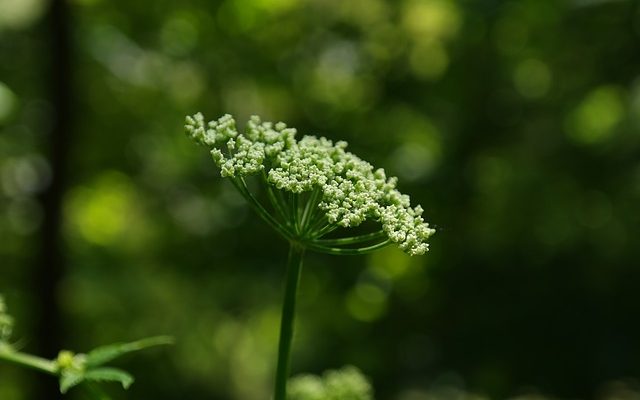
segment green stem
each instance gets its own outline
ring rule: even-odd
[[[251,193],[248,189],[245,182],[242,178],[236,179],[232,178],[231,181],[235,185],[237,189],[245,198],[258,214],[275,230],[288,240],[291,239],[291,233],[269,214],[267,210],[263,207]]]
[[[339,228],[339,227],[340,226],[335,223],[327,223],[325,226],[320,229],[316,231],[312,231],[312,238],[317,239]]]
[[[302,221],[301,225],[303,234],[307,232],[308,228],[312,225],[312,217],[317,208],[318,199],[321,192],[319,187],[315,186],[312,192],[307,200],[302,217]]]
[[[277,199],[282,206],[282,209],[289,224],[290,225],[292,225],[292,217],[290,214],[290,209],[288,208],[288,204],[289,202],[282,190],[276,188],[273,190],[275,197],[276,195]]]
[[[319,206],[322,199],[322,194],[320,193],[317,200],[314,208],[307,224],[307,228],[305,232],[311,234],[317,229],[324,225],[327,219],[325,212]]]
[[[279,215],[283,222],[290,228],[290,219],[288,218],[284,208],[285,206],[276,194],[271,184],[269,184],[267,174],[263,171],[262,175],[269,199],[273,207]]]
[[[310,242],[304,243],[306,247],[312,250],[324,253],[335,255],[358,255],[370,253],[391,244],[391,241],[388,239],[384,241],[370,246],[350,249],[351,248],[333,248],[320,245],[315,242]]]
[[[387,235],[381,230],[376,232],[350,237],[334,239],[317,239],[313,242],[320,245],[328,246],[333,245],[342,245],[357,244],[378,239],[383,239]]]
[[[293,336],[296,299],[297,291],[305,248],[299,244],[294,242],[290,242],[290,247],[286,273],[286,284],[282,310],[278,356],[274,395],[274,400],[286,400],[287,381],[289,376],[290,364],[291,347]]]
[[[300,233],[299,214],[298,199],[298,195],[299,194],[291,192],[289,196],[290,200],[290,204],[292,219],[293,224],[295,233],[298,234]]]
[[[57,367],[55,362],[39,357],[28,354],[15,351],[4,347],[0,347],[0,359],[19,365],[40,371],[48,374],[55,375],[57,374]]]
[[[318,218],[314,219],[309,223],[308,227],[305,232],[306,235],[311,236],[315,236],[316,232],[320,229],[324,227],[329,224],[328,220],[326,216],[327,215],[322,215]]]

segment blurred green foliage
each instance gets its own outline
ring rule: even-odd
[[[436,398],[633,398],[640,373],[639,270],[640,178],[640,4],[634,0],[486,0],[475,2],[444,0],[239,0],[178,2],[69,0],[72,16],[73,134],[68,170],[70,185],[64,199],[65,278],[57,284],[68,348],[90,348],[101,343],[166,332],[178,341],[168,355],[146,355],[125,364],[138,378],[130,398],[210,398],[255,400],[267,398],[271,386],[286,247],[250,211],[228,183],[218,178],[212,164],[182,136],[183,116],[201,110],[210,115],[233,113],[241,122],[253,113],[300,128],[301,132],[348,140],[355,153],[396,175],[438,230],[427,256],[412,259],[391,248],[366,257],[309,256],[303,272],[293,371],[314,373],[352,363],[371,378],[378,399],[421,400]],[[37,198],[52,179],[45,148],[55,114],[47,99],[46,0],[0,0],[0,291],[7,294],[26,345],[37,335],[31,323],[38,294],[30,290],[43,210]],[[0,364],[0,399],[29,399],[31,374]]]
[[[372,400],[372,392],[371,385],[358,369],[352,366],[348,366],[338,370],[331,370],[324,373],[322,377],[313,375],[303,375],[292,378],[289,384],[288,397],[292,400]]]

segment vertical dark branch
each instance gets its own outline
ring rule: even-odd
[[[69,11],[65,0],[51,0],[46,22],[46,31],[48,35],[49,62],[44,73],[48,84],[49,98],[52,106],[53,124],[46,146],[52,173],[52,179],[50,185],[41,198],[44,216],[41,232],[41,245],[35,273],[35,281],[39,304],[39,319],[37,325],[39,351],[45,356],[52,358],[61,347],[61,326],[56,291],[64,270],[64,257],[62,249],[61,227],[62,213],[62,200],[66,185],[67,162],[71,131],[71,108],[72,94],[70,26]],[[39,386],[38,398],[55,399],[60,397],[56,381],[45,376]]]

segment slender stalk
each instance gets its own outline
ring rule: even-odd
[[[274,194],[281,205],[284,212],[287,217],[287,218],[289,225],[292,225],[292,221],[293,217],[290,214],[290,209],[288,206],[288,201],[286,196],[285,198],[285,195],[282,190],[275,188],[274,187],[273,192]]]
[[[28,354],[15,351],[4,347],[0,347],[0,359],[19,365],[40,371],[48,374],[55,375],[57,374],[57,368],[55,362],[39,357]]]
[[[267,189],[267,194],[271,203],[273,207],[279,215],[283,222],[290,228],[290,220],[287,216],[284,203],[281,200],[276,194],[273,187],[269,183],[267,174],[263,170],[262,175],[265,185]]]
[[[278,356],[274,395],[274,400],[286,400],[287,381],[289,376],[291,347],[293,336],[296,299],[298,286],[305,248],[301,245],[295,242],[290,242],[290,247],[286,273],[286,284],[282,310]]]
[[[295,233],[298,234],[301,232],[300,227],[299,209],[298,204],[298,195],[299,194],[291,192],[289,196],[290,200],[290,204],[292,219],[293,224]]]
[[[269,214],[267,210],[263,207],[251,193],[248,189],[244,180],[240,178],[239,181],[232,179],[231,180],[238,190],[245,198],[258,214],[275,230],[281,234],[284,238],[288,239],[292,238],[290,232]]]
[[[311,218],[313,213],[318,209],[317,205],[319,196],[321,192],[319,188],[315,186],[312,192],[307,200],[302,217],[301,225],[302,227],[302,233],[306,233],[306,229],[307,230],[311,224]]]
[[[306,225],[307,227],[304,233],[313,233],[317,229],[323,225],[323,223],[327,221],[326,215],[323,211],[319,206],[322,199],[322,194],[318,193],[316,201],[310,216]]]
[[[317,231],[325,226],[330,224],[326,215],[322,215],[318,218],[312,220],[307,226],[306,231],[305,229],[305,234],[310,236],[315,237]]]
[[[374,251],[384,247],[392,243],[389,239],[384,241],[370,246],[350,249],[351,248],[334,248],[316,244],[315,242],[308,242],[304,244],[308,249],[329,254],[338,255],[357,255],[366,254]]]
[[[286,227],[291,227],[291,221],[287,214],[285,210],[286,205],[283,204],[278,198],[274,192],[273,188],[270,186],[268,186],[267,193],[271,203],[274,208],[282,220],[288,226]]]
[[[339,227],[340,226],[335,223],[327,223],[327,225],[326,225],[320,229],[312,233],[312,237],[315,239],[319,238],[339,228]]]
[[[317,239],[313,242],[320,245],[328,246],[333,245],[342,245],[357,244],[377,239],[381,239],[387,237],[384,231],[381,230],[376,232],[350,237],[334,239]]]

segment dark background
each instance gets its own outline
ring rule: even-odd
[[[400,189],[424,206],[426,219],[438,229],[426,256],[410,258],[392,247],[361,258],[309,254],[302,277],[293,371],[314,373],[352,363],[372,378],[378,400],[481,399],[637,399],[634,389],[640,373],[640,244],[638,239],[640,188],[640,2],[619,0],[525,1],[369,0],[236,0],[212,1],[0,0],[0,286],[18,323],[16,336],[25,350],[53,358],[60,346],[84,352],[96,345],[158,334],[172,334],[178,343],[171,348],[147,351],[120,363],[139,379],[127,394],[112,387],[115,398],[268,400],[272,385],[286,247],[246,206],[227,181],[221,180],[211,159],[183,135],[184,116],[201,110],[209,119],[230,112],[242,123],[252,114],[289,123],[302,133],[347,140],[352,151],[400,178]],[[0,365],[0,400],[45,399],[53,380],[7,365]]]

